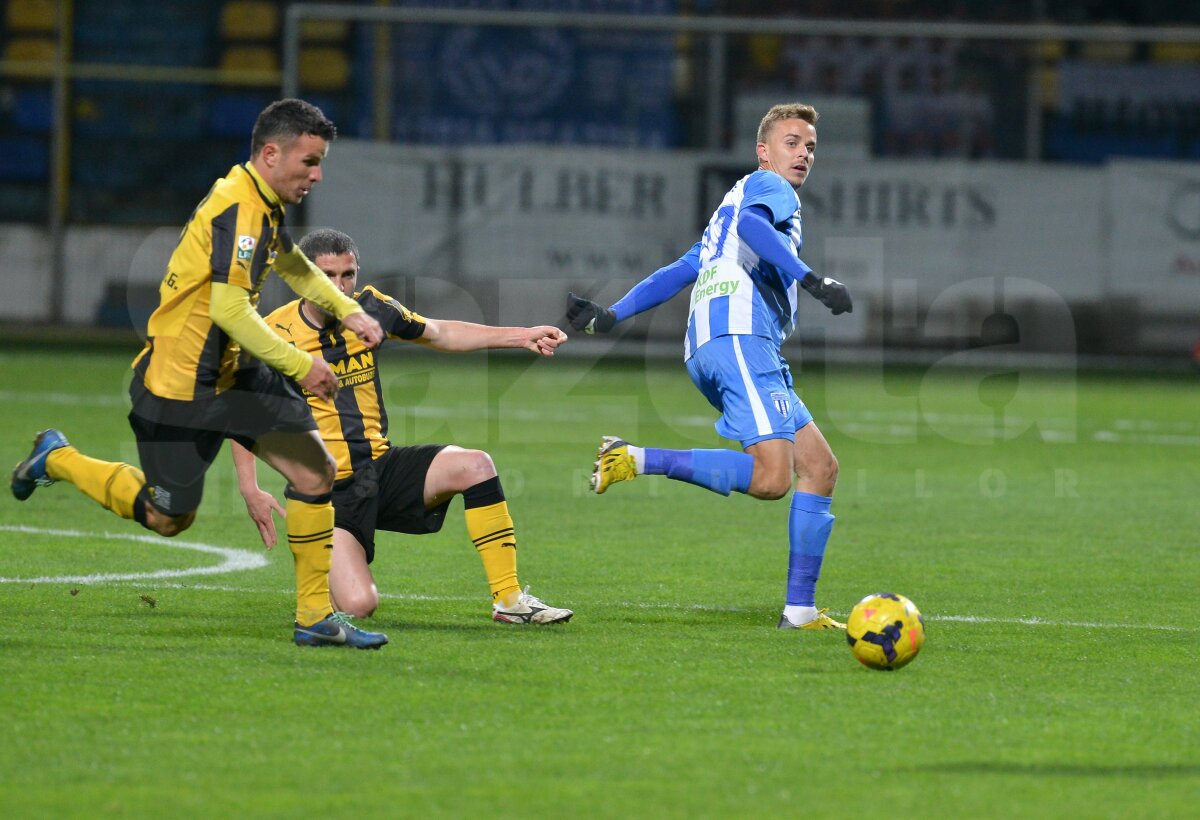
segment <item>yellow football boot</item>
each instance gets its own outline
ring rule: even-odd
[[[617,482],[632,480],[638,475],[635,461],[628,451],[628,442],[613,436],[603,436],[590,480],[590,488],[597,494],[603,494],[608,487]]]
[[[819,610],[816,618],[804,624],[794,624],[783,614],[780,618],[778,629],[799,629],[812,631],[833,629],[846,630],[846,625],[833,619],[827,615],[828,609],[824,608]]]

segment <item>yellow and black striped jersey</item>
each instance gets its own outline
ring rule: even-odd
[[[294,300],[266,316],[266,322],[276,333],[310,355],[319,353],[338,377],[339,389],[333,403],[305,393],[325,445],[336,460],[338,480],[347,477],[365,464],[383,455],[391,445],[387,438],[387,416],[374,351],[368,349],[355,333],[342,328],[336,321],[324,326],[313,325],[301,310],[302,300]],[[353,296],[366,313],[378,321],[389,338],[414,341],[424,333],[426,319],[370,285]]]
[[[248,163],[234,166],[227,176],[217,181],[193,212],[170,259],[160,287],[160,303],[149,319],[146,346],[132,364],[150,393],[166,399],[191,400],[221,393],[232,385],[241,352],[240,345],[211,320],[209,310],[213,282],[239,286],[248,290],[254,306],[276,255],[292,250],[291,240],[283,230],[284,209],[278,197]]]

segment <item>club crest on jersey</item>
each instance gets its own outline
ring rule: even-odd
[[[790,414],[791,410],[790,397],[784,393],[771,393],[771,398],[774,406],[781,416],[786,417]]]
[[[248,235],[239,235],[237,243],[237,259],[247,261],[251,260],[256,243],[256,238]]]

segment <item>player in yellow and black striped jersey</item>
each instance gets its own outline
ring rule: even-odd
[[[13,472],[12,491],[19,500],[27,499],[38,485],[66,480],[113,512],[169,537],[189,528],[201,501],[205,474],[226,438],[241,442],[277,469],[288,480],[288,539],[296,560],[297,598],[295,641],[302,645],[339,644],[375,648],[387,642],[385,635],[362,632],[332,612],[328,587],[333,522],[332,465],[296,383],[312,394],[333,399],[338,380],[325,361],[290,345],[271,332],[254,308],[268,272],[275,270],[295,292],[333,314],[370,348],[383,340],[380,325],[329,281],[290,240],[284,228],[284,205],[300,203],[322,176],[321,165],[337,132],[316,106],[291,98],[269,105],[259,116],[251,136],[251,157],[213,185],[185,225],[159,288],[160,304],[149,319],[146,346],[133,363],[130,423],[136,435],[141,468],[83,456],[55,429],[39,434],[32,453]]]
[[[386,436],[387,421],[374,351],[368,348],[357,335],[340,328],[332,318],[316,323],[309,316],[322,316],[313,305],[297,299],[266,316],[267,325],[293,346],[307,353],[320,354],[338,378],[339,390],[333,402],[309,398],[309,405],[325,445],[337,462],[337,479],[345,479],[384,454],[390,446]],[[351,297],[379,322],[388,338],[409,341],[420,340],[428,321],[369,285]]]
[[[544,604],[519,585],[516,568],[516,542],[514,526],[495,466],[487,452],[443,445],[393,446],[388,438],[387,417],[375,354],[354,333],[340,326],[332,314],[307,300],[296,300],[267,315],[268,326],[299,349],[322,357],[338,376],[340,388],[334,400],[308,394],[308,403],[327,447],[337,460],[337,480],[334,486],[335,527],[331,592],[337,608],[355,615],[370,615],[378,606],[378,593],[369,566],[375,556],[375,530],[420,534],[440,531],[450,501],[456,495],[463,495],[467,530],[481,557],[493,596],[493,620],[509,623],[557,624],[570,619],[572,611]],[[355,292],[359,269],[358,250],[349,235],[333,230],[318,230],[303,238],[299,246],[343,293],[351,294],[367,313],[377,318],[388,337],[455,352],[495,348],[523,348],[548,357],[567,337],[555,327],[497,327],[422,317],[369,285]],[[275,541],[272,509],[281,511],[272,495],[258,488],[253,458],[234,442],[234,453],[242,494],[267,546]]]

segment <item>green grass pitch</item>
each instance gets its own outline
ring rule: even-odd
[[[291,645],[292,572],[286,547],[265,553],[240,501],[227,455],[211,471],[198,523],[175,543],[149,541],[66,485],[41,489],[26,503],[0,499],[0,594],[4,603],[0,664],[5,706],[0,746],[0,816],[205,816],[858,817],[1193,817],[1200,797],[1200,552],[1200,393],[1193,378],[854,367],[797,368],[798,387],[842,462],[835,525],[817,601],[843,616],[862,595],[887,589],[909,595],[924,612],[929,640],[913,665],[890,674],[857,665],[840,634],[777,632],[785,576],[787,503],[723,497],[663,479],[641,479],[594,498],[585,483],[601,433],[664,447],[719,447],[710,412],[678,362],[594,361],[577,355],[536,362],[518,355],[438,357],[401,346],[381,353],[394,442],[443,440],[492,452],[518,525],[521,580],[548,601],[576,609],[570,625],[535,630],[492,624],[485,581],[455,502],[443,533],[419,538],[382,534],[374,568],[384,600],[371,624],[392,639],[381,653],[303,649]],[[136,459],[125,417],[129,354],[64,350],[42,352],[0,351],[0,454],[11,463],[26,455],[35,430],[57,425],[85,452],[104,459]]]

